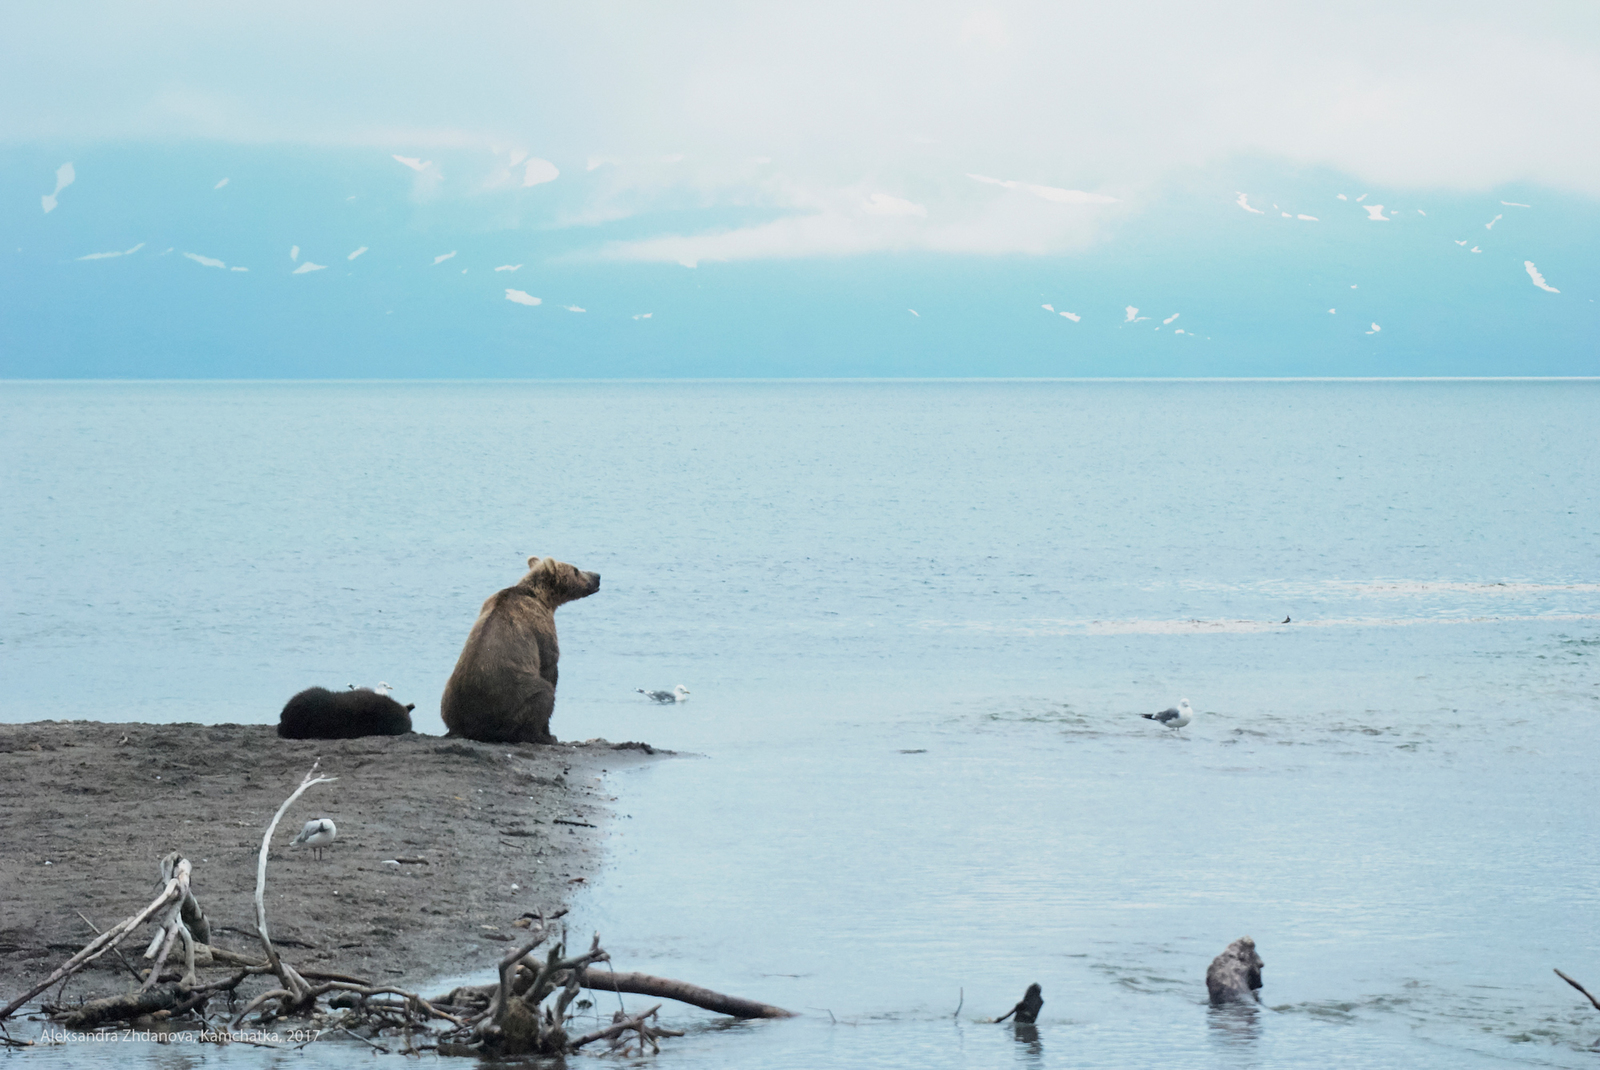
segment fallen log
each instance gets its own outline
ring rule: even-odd
[[[667,998],[742,1019],[795,1017],[795,1012],[756,1001],[728,995],[682,981],[633,972],[621,973],[584,969],[579,972],[579,984],[587,989]]]
[[[107,1021],[130,1019],[164,1010],[173,1010],[187,995],[173,986],[161,986],[123,995],[88,1001],[64,1018],[62,1024],[67,1028],[77,1030],[93,1028]]]

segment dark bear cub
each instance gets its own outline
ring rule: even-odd
[[[278,729],[279,737],[294,739],[344,739],[375,735],[401,735],[412,731],[410,712],[415,705],[401,705],[390,697],[368,689],[333,691],[320,687],[312,687],[295,695],[283,708]]]

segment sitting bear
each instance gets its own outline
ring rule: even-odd
[[[1216,1006],[1231,1002],[1260,1001],[1256,991],[1262,987],[1261,969],[1265,967],[1252,939],[1247,936],[1235,941],[1213,960],[1207,971],[1206,979],[1211,1005]]]
[[[313,687],[294,695],[282,710],[278,731],[280,737],[292,739],[343,739],[374,735],[404,735],[412,730],[410,713],[415,704],[402,706],[392,698],[369,689],[333,691],[320,687]]]
[[[597,593],[601,576],[549,558],[528,558],[529,572],[515,585],[495,593],[483,605],[441,698],[442,717],[450,735],[488,742],[557,742],[549,728],[554,703],[559,652],[553,613],[562,604]]]

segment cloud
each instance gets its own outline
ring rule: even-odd
[[[1162,321],[1164,325],[1169,325],[1181,315],[1180,313],[1175,313]]]
[[[1243,192],[1239,192],[1235,203],[1247,212],[1255,214],[1265,214],[1264,211],[1253,207],[1247,202],[1247,195]]]
[[[352,261],[369,250],[367,246],[362,246],[348,254],[347,259],[348,261]]]
[[[542,303],[542,299],[531,295],[524,291],[508,288],[504,290],[506,300],[526,306],[537,306]]]
[[[564,305],[563,308],[569,312],[580,313],[586,312],[586,309],[575,305]]]
[[[299,245],[292,245],[289,255],[292,262],[298,261],[300,250]]]
[[[652,318],[652,313],[647,312],[640,314],[636,314],[631,317],[635,320],[648,319]]]
[[[675,263],[692,268],[704,262],[858,256],[867,254],[928,252],[985,255],[1049,255],[1084,248],[1096,241],[1108,224],[1106,216],[1093,205],[1051,206],[1030,197],[992,197],[979,192],[948,191],[934,212],[917,201],[870,192],[859,185],[815,187],[776,173],[753,178],[743,173],[730,185],[717,185],[708,178],[705,201],[738,198],[747,206],[762,206],[778,217],[741,227],[688,234],[666,234],[610,243],[587,255],[607,260]]]
[[[499,266],[493,269],[496,272],[501,272],[505,271],[514,272],[520,269],[524,265],[519,263],[519,264],[512,265],[508,264]]]
[[[1495,224],[1503,218],[1503,214],[1497,214],[1492,220],[1485,224],[1486,230],[1491,230]]]
[[[1380,333],[1383,329],[1376,323],[1375,322],[1371,323],[1371,329],[1364,333],[1371,335],[1371,334]]]
[[[1008,189],[1024,191],[1042,199],[1056,203],[1080,205],[1120,203],[1118,198],[1107,195],[1028,183],[1012,180],[1004,180],[977,174],[968,173],[968,177],[978,182],[995,185]]]
[[[457,251],[452,251],[448,253],[437,255],[433,260],[433,265],[437,265],[453,258],[457,255]]]
[[[133,247],[126,250],[96,253],[89,254],[75,258],[80,261],[97,260],[119,257],[132,254],[143,248],[145,243],[141,242]]]
[[[246,273],[250,270],[246,267],[234,266],[229,269],[233,272]]]
[[[920,318],[920,313],[914,309],[908,308],[907,311],[915,317]]]
[[[1363,205],[1368,214],[1368,221],[1391,221],[1392,217],[1386,217],[1382,214],[1385,206],[1381,204]]]
[[[915,7],[821,0],[809,6],[758,5],[726,18],[707,8],[644,4],[619,24],[611,8],[581,4],[534,20],[514,0],[485,0],[438,20],[427,5],[395,5],[376,20],[361,5],[316,5],[289,19],[268,5],[192,5],[148,15],[137,5],[113,5],[88,25],[49,17],[48,4],[10,16],[8,36],[23,42],[0,73],[1,138],[10,142],[199,139],[424,149],[505,142],[509,131],[528,129],[530,101],[538,109],[541,152],[575,161],[622,146],[640,154],[739,152],[815,162],[836,181],[850,160],[857,178],[881,163],[899,175],[927,158],[921,141],[956,147],[991,173],[1081,173],[1115,188],[1140,183],[1166,168],[1202,167],[1247,156],[1343,170],[1373,184],[1483,189],[1515,181],[1600,193],[1600,148],[1589,129],[1600,91],[1596,25],[1563,5],[1401,4],[1376,16],[1334,5],[1053,4],[1031,0],[994,5],[936,0]]]
[[[424,161],[416,157],[406,157],[398,155],[393,155],[392,158],[403,165],[417,172],[422,172],[432,165],[432,161]]]
[[[903,199],[880,193],[873,193],[864,206],[864,210],[872,214],[926,217],[928,212],[925,206]]]
[[[1072,321],[1073,322],[1080,322],[1081,316],[1075,313],[1066,311],[1061,311],[1059,315]]]
[[[1301,220],[1310,221],[1319,221],[1317,217],[1305,214],[1300,214],[1296,217]]]
[[[206,267],[225,268],[226,266],[225,262],[219,259],[213,258],[190,252],[186,252],[181,255],[187,258]]]
[[[298,275],[324,270],[327,266],[314,263],[308,259],[307,261],[299,265],[291,274]]]
[[[1517,202],[1502,201],[1500,201],[1501,205],[1505,206],[1525,208],[1531,208],[1531,205]]]
[[[960,25],[960,38],[963,44],[979,43],[991,49],[1004,49],[1010,41],[1003,15],[990,10],[981,10],[968,15]]]
[[[534,157],[527,161],[522,186],[525,188],[553,181],[561,174],[555,165],[544,159]]]
[[[1139,308],[1130,305],[1125,308],[1125,318],[1124,323],[1134,323],[1148,320],[1150,317],[1138,316]]]
[[[219,190],[227,186],[230,180],[228,177],[224,177],[213,186],[214,190]]]
[[[1533,261],[1525,261],[1524,266],[1533,284],[1537,287],[1553,294],[1561,292],[1547,283],[1544,277],[1537,269]]]
[[[55,186],[52,193],[41,197],[43,211],[47,214],[57,207],[59,194],[69,185],[75,181],[75,170],[72,162],[67,162],[57,169]]]

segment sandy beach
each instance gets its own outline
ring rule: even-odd
[[[336,782],[314,786],[289,810],[274,837],[266,885],[269,930],[287,959],[301,969],[337,971],[418,990],[446,977],[491,967],[518,930],[511,925],[524,911],[555,910],[600,866],[599,833],[609,815],[601,773],[650,758],[643,747],[598,741],[550,746],[490,744],[422,735],[303,741],[280,740],[273,726],[42,722],[0,726],[0,997],[9,998],[54,969],[102,929],[141,909],[157,894],[160,858],[176,849],[194,864],[193,887],[211,922],[215,945],[258,958],[253,899],[261,836],[272,815],[316,760]],[[66,1000],[121,993],[131,979],[115,955],[107,955],[67,985]],[[287,845],[306,819],[334,818],[340,833],[322,861]],[[139,967],[147,928],[121,945],[127,959]]]

